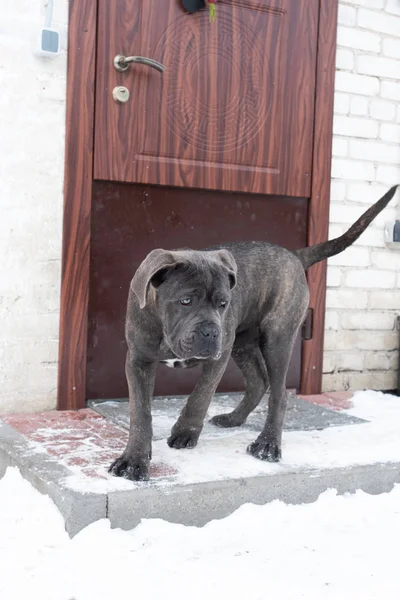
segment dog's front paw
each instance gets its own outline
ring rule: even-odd
[[[233,413],[229,413],[217,415],[211,418],[209,422],[214,425],[221,428],[229,428],[238,427],[242,425],[244,421],[237,416]]]
[[[281,448],[280,444],[275,441],[265,441],[258,439],[247,447],[247,452],[256,458],[270,462],[279,462],[282,456]]]
[[[187,448],[194,448],[197,444],[200,434],[200,430],[192,428],[185,429],[173,428],[170,436],[167,441],[168,445],[172,448],[180,449]]]
[[[111,464],[108,471],[118,477],[122,477],[129,480],[136,481],[147,481],[149,478],[149,460],[139,460],[122,455]]]

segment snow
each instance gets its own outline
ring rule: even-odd
[[[202,528],[187,527],[158,520],[145,520],[133,531],[111,530],[108,520],[98,521],[82,531],[71,541],[65,532],[61,515],[48,497],[41,495],[26,482],[15,468],[9,468],[0,484],[0,597],[5,600],[143,600],[172,600],[188,597],[192,600],[262,600],[279,597],[285,600],[358,600],[398,600],[400,592],[398,565],[400,538],[400,486],[396,486],[389,494],[371,496],[361,492],[340,498],[334,490],[328,490],[313,504],[291,506],[277,501],[265,506],[244,505],[228,518],[210,523]]]
[[[246,453],[246,446],[257,437],[254,432],[239,429],[218,431],[218,436],[206,435],[201,436],[197,447],[193,449],[178,451],[167,446],[165,439],[154,441],[153,446],[153,462],[166,464],[177,470],[177,474],[157,481],[157,486],[162,485],[166,486],[178,483],[188,485],[201,482],[298,472],[307,469],[316,470],[390,462],[400,462],[400,400],[397,396],[371,391],[355,392],[352,399],[353,408],[344,412],[369,421],[365,423],[333,427],[318,431],[297,431],[283,432],[283,460],[277,464],[273,464],[254,459]],[[84,492],[104,493],[108,491],[155,484],[153,482],[136,484],[110,476],[106,479],[91,481],[77,472],[64,483],[69,487]]]
[[[359,491],[354,495],[338,496],[334,490],[328,490],[313,504],[291,506],[277,501],[264,506],[245,505],[225,519],[212,522],[202,528],[187,527],[158,520],[145,520],[133,531],[112,530],[108,520],[100,520],[83,530],[71,540],[66,533],[61,515],[50,499],[36,491],[15,468],[9,468],[0,483],[0,598],[6,600],[156,600],[175,600],[186,597],[192,600],[264,600],[278,597],[284,600],[397,600],[400,596],[400,575],[398,569],[400,550],[400,484],[387,494],[371,496]],[[334,428],[325,431],[285,434],[283,465],[266,465],[249,457],[233,456],[268,471],[304,466],[317,468],[400,460],[400,403],[398,398],[372,392],[356,393],[351,414],[371,420],[365,424]],[[179,468],[187,455],[196,456],[196,460],[186,463],[185,477],[198,479],[209,475],[210,465],[224,478],[238,472],[231,458],[212,454],[212,439],[210,447],[197,450],[198,454],[180,452],[175,454]],[[201,464],[193,475],[188,472],[198,458]],[[232,447],[241,452],[236,443],[243,438],[232,436]]]

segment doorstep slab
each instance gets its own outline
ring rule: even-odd
[[[11,415],[0,417],[0,478],[8,466],[17,466],[24,477],[41,492],[51,497],[65,518],[67,531],[73,536],[87,525],[101,518],[110,518],[112,527],[133,528],[144,518],[158,518],[186,525],[201,526],[211,520],[226,517],[246,502],[261,504],[277,499],[290,503],[313,502],[326,488],[336,488],[339,493],[352,492],[359,488],[370,493],[389,492],[395,483],[400,483],[400,462],[379,462],[363,465],[349,464],[337,466],[335,456],[315,467],[297,461],[293,448],[316,438],[320,438],[319,453],[335,449],[333,438],[342,432],[354,430],[354,437],[370,424],[360,419],[356,423],[339,425],[319,431],[288,432],[284,444],[284,460],[278,464],[265,463],[247,455],[245,451],[247,443],[254,438],[254,430],[218,430],[217,434],[205,434],[196,449],[178,451],[168,448],[165,439],[154,441],[150,482],[140,483],[113,477],[107,473],[108,466],[124,449],[128,435],[126,428],[109,420],[90,408],[79,411],[50,412],[35,414]],[[323,404],[324,400],[319,398],[318,403]]]
[[[395,483],[400,483],[400,463],[387,463],[381,464],[356,466],[345,468],[297,471],[253,477],[185,485],[177,485],[170,488],[149,487],[131,491],[109,492],[108,497],[108,516],[113,527],[118,527],[129,530],[137,526],[142,519],[157,518],[184,525],[202,527],[211,520],[224,518],[246,503],[261,505],[277,500],[290,504],[310,503],[316,501],[321,493],[333,488],[340,494],[352,493],[360,489],[367,493],[378,494],[391,491]]]
[[[71,474],[65,466],[44,451],[38,451],[26,437],[0,420],[0,478],[4,475],[8,467],[18,467],[23,477],[28,481],[40,492],[49,496],[58,508],[65,519],[66,530],[72,536],[91,523],[107,516],[107,495],[74,490],[63,484]]]
[[[342,412],[336,407],[344,405],[339,401],[333,401],[325,395],[316,395],[312,397],[312,401],[289,394],[285,420],[284,431],[303,431],[320,430],[330,427],[355,424],[364,422],[363,420],[351,415]],[[183,407],[186,400],[186,396],[154,398],[152,404],[153,426],[153,436],[154,440],[168,439],[169,434]],[[208,419],[215,415],[232,411],[241,399],[242,394],[230,393],[232,394],[217,394],[214,398],[207,415],[202,435],[208,438],[217,438],[225,435],[225,431],[209,423]],[[129,430],[129,402],[125,399],[117,400],[91,401],[90,406],[97,412],[123,428]],[[261,431],[266,420],[268,396],[264,396],[260,404],[249,416],[247,420],[239,429],[257,434]]]

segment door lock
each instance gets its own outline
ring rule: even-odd
[[[128,89],[124,86],[117,86],[113,88],[112,95],[115,102],[120,103],[124,103],[128,102],[130,95],[130,93]]]

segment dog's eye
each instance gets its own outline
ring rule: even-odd
[[[185,306],[189,306],[193,303],[192,302],[191,298],[185,298],[180,300],[181,304]]]
[[[228,304],[227,301],[220,301],[219,305],[221,308],[225,308],[227,305]]]

